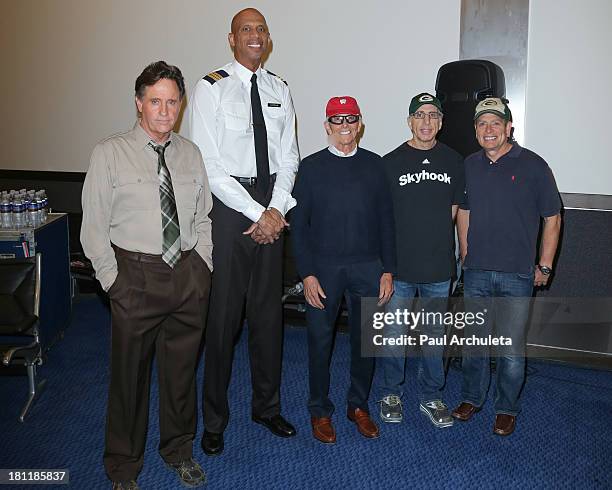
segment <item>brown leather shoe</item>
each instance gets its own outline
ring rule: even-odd
[[[511,415],[505,414],[497,414],[495,420],[494,429],[494,433],[501,436],[507,436],[513,433],[515,426],[515,421],[516,417]]]
[[[312,430],[314,438],[323,443],[328,444],[334,444],[336,441],[336,435],[335,430],[329,417],[311,417]]]
[[[467,402],[463,402],[451,413],[452,417],[458,420],[462,421],[466,421],[470,420],[473,415],[481,409]]]
[[[348,419],[356,424],[359,432],[366,438],[377,438],[379,435],[379,430],[375,423],[371,419],[368,412],[358,408],[354,409],[347,409],[347,415]]]

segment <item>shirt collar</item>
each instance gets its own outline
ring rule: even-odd
[[[156,146],[159,143],[154,142],[150,136],[145,131],[140,124],[140,120],[137,119],[133,129],[133,134],[137,144],[141,148],[146,148],[149,142],[153,142]],[[174,134],[173,130],[170,134],[169,138],[166,142],[171,141],[169,142],[174,142]]]
[[[345,153],[337,149],[334,145],[330,145],[328,148],[329,151],[336,156],[344,158],[354,156],[356,153],[358,148],[357,146],[351,151],[347,153]]]
[[[254,72],[257,75],[257,79],[261,81],[262,70],[260,65],[257,70],[253,72],[241,64],[235,59],[232,64],[234,73],[245,86],[250,86],[250,80]]]
[[[498,162],[503,159],[507,157],[508,158],[518,158],[521,153],[523,148],[516,142],[513,142],[510,150],[499,159],[497,160]],[[481,149],[480,153],[481,161],[489,163],[490,161],[484,149]]]
[[[514,142],[513,141],[512,146],[512,147],[509,152],[505,155],[503,156],[508,156],[508,158],[518,158],[521,152],[522,152],[522,148],[518,143]]]

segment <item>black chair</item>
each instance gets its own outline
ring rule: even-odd
[[[46,380],[36,381],[36,367],[42,364],[42,351],[39,339],[39,316],[41,277],[41,254],[37,253],[35,258],[17,259],[0,259],[0,358],[4,366],[25,366],[27,372],[29,393],[26,402],[21,411],[18,421],[23,422],[27,412],[44,387]]]

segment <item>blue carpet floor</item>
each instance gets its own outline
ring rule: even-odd
[[[332,367],[332,398],[338,408],[334,418],[339,442],[333,446],[325,446],[312,439],[306,407],[307,393],[306,337],[304,328],[286,328],[282,390],[283,414],[297,426],[298,436],[288,440],[277,438],[250,421],[250,378],[245,334],[237,345],[230,394],[232,414],[226,434],[226,449],[220,457],[205,457],[198,446],[203,427],[200,422],[194,453],[207,472],[209,489],[252,488],[278,489],[295,488],[409,488],[413,487],[464,488],[612,488],[612,373],[531,361],[528,381],[523,396],[523,412],[517,420],[517,431],[511,437],[502,438],[492,435],[493,413],[491,399],[472,421],[439,431],[419,411],[416,397],[410,394],[404,399],[405,423],[382,425],[379,440],[365,440],[344,416],[344,399],[348,384],[348,335],[339,334]],[[83,297],[74,307],[74,318],[65,338],[50,351],[48,362],[39,372],[48,379],[48,387],[24,424],[17,423],[17,414],[26,394],[24,377],[0,377],[0,468],[69,468],[72,489],[111,488],[103,472],[102,460],[109,340],[109,313],[96,297]],[[143,489],[168,489],[181,488],[158,456],[156,447],[158,434],[156,382],[151,393],[150,425],[144,468],[138,480]],[[460,372],[450,369],[445,400],[452,406],[459,400]],[[413,365],[407,375],[414,379]],[[378,412],[371,402],[372,413]]]

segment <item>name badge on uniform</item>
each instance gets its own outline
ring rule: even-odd
[[[269,102],[268,105],[268,107],[272,107],[276,108],[281,107],[281,104],[279,103],[275,103]]]

